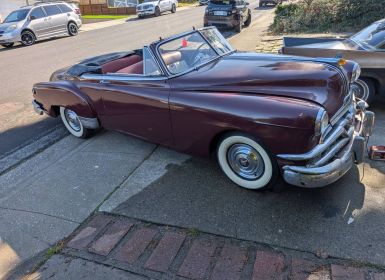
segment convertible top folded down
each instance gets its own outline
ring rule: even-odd
[[[85,73],[91,73],[102,74],[105,72],[106,68],[103,71],[103,66],[110,62],[130,56],[134,54],[142,55],[141,50],[135,50],[137,51],[122,52],[118,52],[107,54],[102,55],[86,59],[70,67],[67,71],[68,75],[75,77],[80,76]],[[107,71],[110,72],[115,72],[113,71]]]

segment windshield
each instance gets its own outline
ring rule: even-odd
[[[22,10],[17,10],[9,14],[5,20],[4,19],[4,23],[6,23],[17,22],[25,19],[30,10],[31,9],[20,9]]]
[[[153,2],[157,1],[155,0],[144,0],[144,3]]]
[[[381,21],[373,24],[351,37],[351,39],[366,48],[375,50],[384,49],[385,41],[385,21]]]
[[[210,28],[188,34],[188,35],[171,40],[160,45],[159,51],[163,61],[170,73],[177,74],[188,71],[229,52],[233,51],[233,49],[220,33],[214,28]]]

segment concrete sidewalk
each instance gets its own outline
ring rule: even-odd
[[[177,164],[184,161],[185,156],[167,157],[172,152],[149,143],[112,132],[103,132],[89,140],[80,140],[70,136],[65,138],[6,174],[0,177],[0,279],[22,262],[36,256],[73,232],[113,191],[117,190],[119,195],[127,195],[119,192],[119,186],[130,186],[131,182],[138,182],[135,190],[129,190],[134,193],[145,187],[145,183],[150,183],[166,172],[167,164]],[[120,197],[113,196],[105,207],[114,206],[121,203],[125,196]],[[150,176],[143,177],[149,170],[153,171]]]

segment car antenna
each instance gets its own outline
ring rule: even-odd
[[[194,25],[193,27],[192,27],[194,31],[196,30]]]

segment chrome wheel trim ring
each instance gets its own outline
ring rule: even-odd
[[[228,149],[227,154],[227,160],[229,165],[234,173],[238,176],[243,179],[252,181],[260,178],[263,174],[265,170],[264,162],[261,156],[257,150],[250,146],[246,144],[234,144]]]
[[[74,111],[67,109],[64,110],[65,119],[66,119],[68,124],[71,128],[72,129],[76,132],[80,132],[81,130],[81,124],[79,119],[77,115]]]
[[[352,86],[357,88],[353,89],[356,96],[357,97],[365,101],[368,99],[370,92],[369,86],[362,80],[358,79]]]

